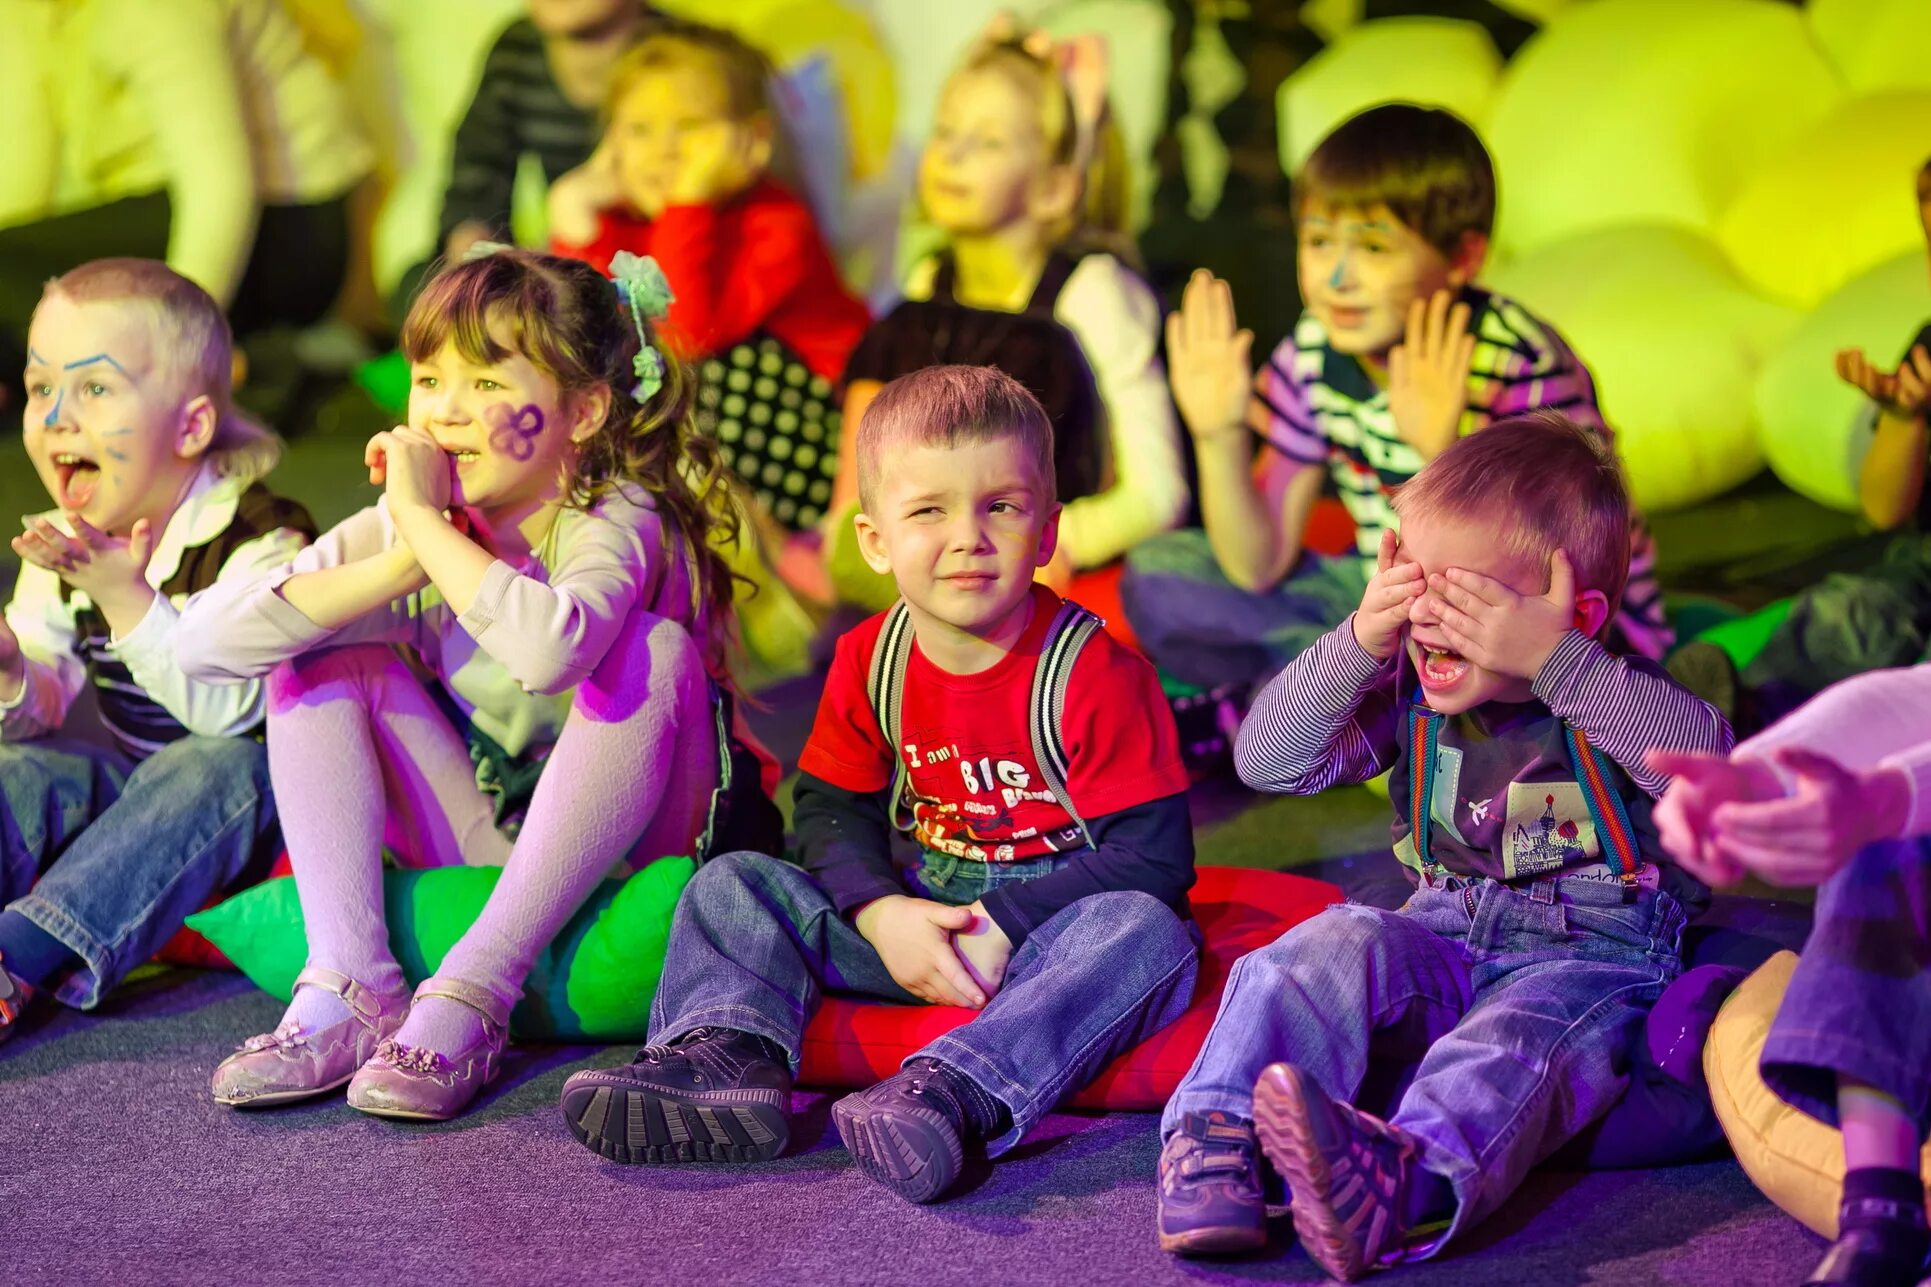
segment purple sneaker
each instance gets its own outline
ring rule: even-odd
[[[1228,1113],[1216,1111],[1204,1114],[1188,1113],[1165,1143],[1159,1162],[1157,1229],[1161,1250],[1180,1255],[1229,1255],[1258,1249],[1266,1244],[1265,1207],[1254,1124]]]
[[[571,1134],[588,1148],[613,1161],[627,1163],[714,1162],[761,1162],[777,1158],[788,1144],[791,1075],[781,1050],[761,1037],[731,1029],[700,1027],[668,1043],[644,1047],[630,1066],[580,1071],[565,1080],[560,1104]]]
[[[1353,1281],[1400,1249],[1407,1231],[1402,1218],[1404,1191],[1418,1168],[1416,1140],[1403,1130],[1328,1097],[1312,1079],[1292,1064],[1276,1063],[1263,1070],[1255,1089],[1257,1133],[1266,1158],[1287,1183],[1291,1211],[1299,1239],[1311,1258],[1337,1280]]]

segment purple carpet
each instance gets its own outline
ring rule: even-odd
[[[626,1060],[625,1049],[519,1048],[481,1108],[451,1125],[408,1126],[362,1117],[335,1097],[314,1105],[243,1115],[208,1099],[207,1073],[240,1038],[273,1025],[281,1007],[237,976],[178,971],[131,986],[94,1015],[44,1008],[0,1054],[0,1283],[475,1283],[708,1282],[1002,1284],[1314,1282],[1322,1277],[1282,1232],[1268,1256],[1238,1262],[1179,1263],[1159,1253],[1152,1237],[1155,1119],[1148,1115],[1054,1116],[1011,1158],[975,1173],[971,1189],[945,1204],[915,1209],[859,1177],[829,1128],[829,1098],[801,1094],[795,1154],[763,1168],[623,1168],[594,1157],[570,1140],[554,1106],[562,1079],[577,1068]],[[1799,1282],[1817,1255],[1817,1242],[1760,1197],[1732,1161],[1662,1171],[1536,1176],[1508,1210],[1453,1256],[1378,1281],[1556,1287],[1565,1284],[1782,1284]]]

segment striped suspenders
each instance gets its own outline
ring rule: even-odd
[[[1090,848],[1095,844],[1086,822],[1075,808],[1066,785],[1068,766],[1062,726],[1068,683],[1081,650],[1103,623],[1097,616],[1077,604],[1063,601],[1050,625],[1034,670],[1028,709],[1029,740],[1044,783]],[[902,831],[912,829],[907,767],[901,747],[904,683],[914,636],[906,605],[901,600],[889,611],[873,655],[868,678],[868,696],[879,726],[893,750],[895,765],[890,800],[892,822]]]
[[[1564,722],[1565,739],[1573,772],[1582,791],[1599,839],[1603,859],[1622,884],[1624,902],[1635,901],[1642,861],[1626,806],[1613,787],[1610,761],[1578,728]],[[1411,779],[1410,790],[1411,825],[1416,852],[1424,869],[1443,874],[1447,871],[1433,860],[1430,848],[1432,828],[1432,798],[1443,716],[1418,704],[1409,707],[1406,730]]]

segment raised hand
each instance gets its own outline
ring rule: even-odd
[[[1923,410],[1931,399],[1931,354],[1923,344],[1913,348],[1894,372],[1888,372],[1872,363],[1861,349],[1840,350],[1836,356],[1835,365],[1838,376],[1884,408],[1902,415],[1914,415]]]
[[[1468,379],[1476,338],[1467,331],[1471,311],[1465,302],[1456,302],[1452,291],[1443,288],[1426,301],[1418,297],[1410,307],[1404,341],[1389,352],[1389,405],[1399,437],[1430,459],[1455,441],[1467,403]]]
[[[622,203],[625,195],[620,181],[616,143],[608,133],[587,161],[557,178],[548,191],[547,203],[551,235],[565,242],[583,245],[596,237],[602,211]]]
[[[1439,626],[1457,652],[1472,663],[1497,674],[1533,680],[1568,630],[1576,627],[1578,598],[1573,568],[1564,551],[1556,550],[1551,557],[1549,590],[1541,595],[1524,595],[1492,577],[1455,567],[1427,578]]]
[[[1397,561],[1397,535],[1391,530],[1384,530],[1377,554],[1377,572],[1369,581],[1360,605],[1352,619],[1353,632],[1362,649],[1381,661],[1393,656],[1399,645],[1402,630],[1408,623],[1411,607],[1427,588],[1421,565],[1410,561]]]
[[[975,917],[971,909],[903,895],[893,895],[875,900],[861,909],[855,923],[861,934],[873,945],[893,979],[910,994],[927,1003],[981,1008],[985,1004],[987,994],[976,984],[954,945],[953,934],[972,928]]]
[[[1253,374],[1249,364],[1253,332],[1237,329],[1229,284],[1204,269],[1196,269],[1185,288],[1180,309],[1166,318],[1170,386],[1183,419],[1196,439],[1215,439],[1244,432]]]

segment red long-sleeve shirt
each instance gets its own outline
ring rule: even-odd
[[[616,208],[601,214],[596,238],[584,244],[552,240],[554,253],[582,259],[607,272],[611,258],[620,251],[652,256],[662,268],[675,295],[662,334],[677,355],[690,358],[720,353],[757,332],[766,332],[794,351],[813,372],[835,382],[870,321],[867,307],[845,288],[806,204],[774,180],[767,178],[722,204],[669,206],[653,221]]]

